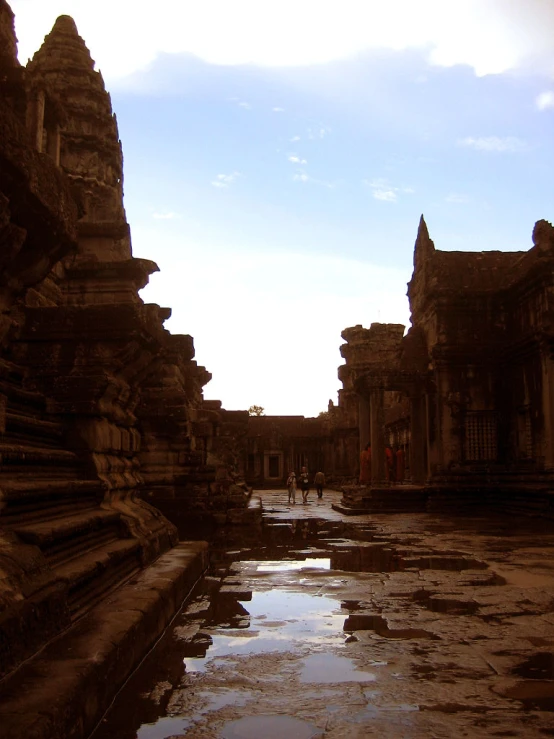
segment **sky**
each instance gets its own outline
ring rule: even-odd
[[[437,249],[470,251],[530,249],[533,224],[543,218],[553,222],[554,122],[554,0],[542,0],[195,0],[12,0],[21,63],[33,55],[59,14],[71,14],[110,90],[123,144],[126,212],[131,226],[134,256],[156,260],[160,270],[141,293],[144,300],[173,308],[166,329],[194,336],[197,361],[214,375],[203,394],[232,410],[261,404],[267,414],[317,415],[338,399],[341,331],[348,326],[381,322],[411,324],[406,288],[413,269],[413,245],[422,212]]]

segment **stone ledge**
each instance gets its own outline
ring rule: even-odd
[[[38,654],[0,684],[0,709],[3,739],[84,739],[88,737],[118,691],[162,633],[196,582],[207,569],[208,547],[207,542],[182,542],[103,601],[72,627],[51,642]]]
[[[367,508],[357,507],[351,507],[343,505],[339,503],[333,503],[331,507],[334,510],[344,515],[366,515],[371,511]]]

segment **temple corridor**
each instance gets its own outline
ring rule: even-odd
[[[554,534],[548,524],[538,520],[460,518],[455,521],[425,514],[344,517],[330,507],[341,495],[327,490],[321,502],[311,492],[309,505],[287,506],[285,490],[261,491],[264,511],[261,527],[235,527],[220,533],[212,545],[209,571],[156,646],[128,682],[93,735],[93,739],[241,738],[254,737],[436,737],[553,736],[554,684]]]

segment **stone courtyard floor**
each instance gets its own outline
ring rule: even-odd
[[[405,737],[554,737],[554,522],[515,518],[442,518],[425,514],[364,515],[346,518],[330,507],[341,495],[327,490],[321,502],[311,492],[309,505],[287,506],[285,491],[261,491],[264,513],[261,527],[234,527],[212,544],[210,572],[123,690],[93,736],[97,739],[165,739],[172,737],[231,739]]]

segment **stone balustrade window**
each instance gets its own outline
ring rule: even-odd
[[[475,462],[493,462],[497,461],[498,453],[498,420],[497,413],[493,411],[467,411],[465,419],[465,433],[464,456],[466,461]]]

